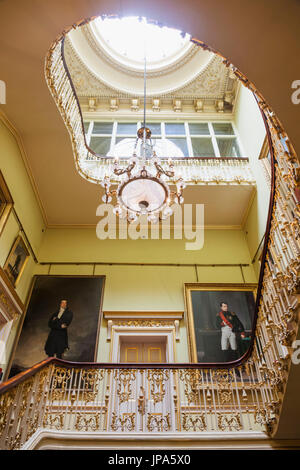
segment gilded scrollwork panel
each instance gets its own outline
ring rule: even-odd
[[[136,416],[134,412],[126,413],[122,413],[122,415],[118,416],[117,413],[113,412],[112,413],[111,429],[114,431],[123,431],[121,432],[128,431],[134,431],[135,429]]]
[[[150,432],[157,431],[155,432],[160,432],[169,431],[171,427],[170,416],[170,412],[165,415],[161,413],[148,413],[147,422],[147,430]]]
[[[148,382],[150,389],[150,397],[154,403],[159,403],[164,399],[166,392],[166,384],[169,380],[170,376],[170,372],[165,369],[151,369],[147,371],[147,376]]]
[[[207,430],[207,422],[204,413],[186,413],[185,411],[182,415],[182,427],[184,431],[191,432],[191,431],[196,432],[203,431]]]
[[[136,370],[130,369],[121,369],[119,370],[115,370],[114,374],[114,378],[117,388],[117,394],[119,398],[120,403],[126,402],[131,398],[133,398],[133,385],[136,379]]]

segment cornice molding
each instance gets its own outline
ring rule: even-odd
[[[171,311],[140,311],[106,311],[103,312],[105,320],[110,320],[133,321],[138,319],[148,321],[153,320],[155,321],[160,320],[180,320],[183,318],[184,312],[180,311],[175,312]]]
[[[38,188],[34,178],[32,170],[30,166],[29,161],[22,138],[19,132],[11,122],[4,112],[0,109],[0,120],[11,133],[15,139],[18,147],[28,176],[34,193],[40,209],[43,221],[46,227],[48,227],[48,223],[46,213],[41,199],[39,195]]]
[[[219,100],[223,98],[229,82],[229,71],[219,56],[214,55],[204,67],[194,76],[182,86],[175,87],[170,93],[161,93],[149,94],[157,97],[170,99],[179,98]],[[71,39],[66,36],[64,53],[67,65],[74,84],[76,88],[76,92],[79,97],[90,97],[92,96],[105,98],[116,97],[120,99],[130,98],[134,96],[140,96],[136,93],[125,93],[112,86],[108,86],[94,73],[89,69],[73,46]],[[166,68],[162,72],[154,74],[148,73],[148,78],[156,76],[166,76],[173,70]],[[115,68],[125,73],[122,67],[112,61],[111,65]],[[125,67],[124,69],[128,75],[138,76],[138,73],[129,72]],[[179,62],[181,66],[192,58],[188,55],[183,62]],[[196,46],[196,51],[193,55],[198,52],[198,46]],[[98,48],[101,46],[94,46]]]
[[[82,29],[83,34],[89,45],[94,51],[97,55],[103,59],[110,65],[120,70],[128,75],[143,78],[143,71],[134,70],[128,67],[113,59],[100,45],[95,37],[91,27],[91,23],[87,23],[89,24],[83,26]],[[186,63],[195,55],[199,52],[199,49],[194,43],[191,48],[187,51],[185,55],[180,57],[169,65],[161,68],[161,69],[154,71],[149,70],[147,73],[148,78],[154,77],[163,76],[168,74],[182,67]]]

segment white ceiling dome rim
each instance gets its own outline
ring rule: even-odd
[[[87,59],[86,55],[82,54],[82,47],[88,48],[88,49],[94,56],[98,56],[98,53],[93,46],[93,45],[87,38],[83,27],[80,32],[79,30],[69,32],[67,38],[72,49],[72,50],[82,65],[96,80],[119,93],[121,92],[130,96],[143,96],[143,84],[139,83],[139,84],[140,90],[134,89],[134,90],[126,88],[119,83],[113,83],[95,69]],[[210,52],[204,51],[195,44],[194,47],[190,51],[192,57],[189,60],[189,62],[194,59],[197,54],[206,55],[205,59],[206,59],[205,63],[199,66],[194,66],[193,73],[189,70],[188,73],[182,74],[185,65],[184,63],[179,72],[181,80],[176,83],[171,87],[164,89],[151,89],[151,83],[157,76],[164,79],[164,81],[168,81],[168,75],[172,75],[173,71],[168,74],[168,70],[166,69],[159,73],[155,72],[156,77],[153,75],[148,76],[147,91],[147,97],[168,95],[187,86],[196,79],[200,77],[214,62],[214,61],[219,59],[216,55]],[[138,73],[135,73],[135,80],[137,76],[140,83],[141,81],[142,74]],[[107,65],[113,70],[113,66],[111,62],[110,64],[104,64]],[[120,74],[126,74],[118,67]],[[114,68],[117,68],[115,63]]]
[[[96,20],[92,21],[84,27],[84,31],[89,40],[94,42],[96,47],[107,59],[115,64],[119,67],[123,68],[127,71],[131,70],[133,73],[143,75],[143,63],[137,65],[138,61],[133,61],[132,59],[126,58],[116,51],[110,46],[102,35],[97,26],[98,17]],[[147,68],[147,74],[151,76],[166,70],[170,70],[174,67],[178,67],[186,56],[196,51],[198,47],[189,40],[186,40],[186,44],[181,49],[165,59],[157,61],[154,64],[148,61]],[[159,61],[163,64],[158,65]]]

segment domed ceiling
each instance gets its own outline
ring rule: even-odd
[[[105,19],[99,18],[82,27],[69,33],[65,41],[64,49],[65,59],[78,97],[84,111],[93,111],[97,109],[117,110],[120,101],[125,102],[136,97],[135,110],[139,109],[144,92],[144,53],[146,49],[147,65],[147,100],[153,102],[157,98],[156,111],[168,101],[174,106],[174,100],[183,100],[176,106],[175,112],[180,112],[185,105],[199,112],[232,112],[237,85],[234,77],[222,62],[221,58],[199,47],[190,40],[190,36],[171,29],[148,24],[146,30],[152,38],[147,42],[145,35],[145,24],[138,22],[136,18],[114,19]],[[116,99],[115,106],[111,106],[110,99]],[[91,105],[90,99],[96,100]]]

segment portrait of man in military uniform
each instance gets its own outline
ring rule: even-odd
[[[203,364],[207,363],[220,364],[236,361],[248,351],[251,344],[253,327],[255,316],[255,302],[257,285],[248,283],[238,284],[214,283],[208,284],[190,283],[185,285],[185,295],[186,299],[189,351],[191,361]]]
[[[216,327],[221,329],[221,348],[224,353],[224,358],[225,362],[229,362],[238,359],[237,348],[237,335],[240,335],[241,339],[246,337],[245,329],[242,323],[238,317],[235,312],[230,312],[228,309],[228,305],[226,301],[220,303],[220,310],[217,314],[216,319]]]

